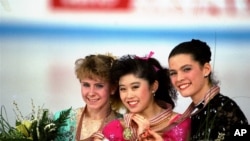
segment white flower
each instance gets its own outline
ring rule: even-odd
[[[44,128],[45,131],[51,132],[56,130],[56,125],[53,123],[49,123],[51,124],[47,124]]]

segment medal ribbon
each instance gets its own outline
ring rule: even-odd
[[[129,123],[131,123],[131,119],[133,115],[134,114],[125,114],[124,116],[125,128],[123,132],[123,136],[125,140],[136,140],[136,130],[132,127],[133,125]]]
[[[172,108],[170,104],[167,104],[167,109],[160,113],[156,116],[149,120],[150,124],[150,128],[157,132],[162,133],[164,132],[162,132],[164,128],[165,127],[161,127],[161,123],[164,121],[169,120],[169,117],[171,117],[173,110],[172,112]],[[131,122],[131,119],[134,114],[130,113],[129,114],[125,114],[124,117],[125,126],[126,126],[123,132],[123,136],[125,134],[129,134],[128,132],[132,133],[131,134],[129,138],[126,138],[124,137],[125,140],[136,141],[138,137],[137,136],[137,128],[134,123],[133,125]]]
[[[205,95],[205,96],[202,103],[203,103],[203,107],[194,112],[195,108],[196,110],[196,105],[192,102],[186,110],[178,120],[174,122],[165,129],[165,131],[170,129],[183,121],[187,118],[189,118],[189,117],[198,113],[205,107],[212,98],[218,94],[219,94],[220,90],[220,87],[216,85],[212,87],[211,87]]]

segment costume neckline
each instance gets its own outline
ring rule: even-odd
[[[82,113],[78,123],[77,128],[76,137],[75,137],[77,141],[88,141],[94,134],[98,132],[103,128],[105,122],[106,123],[107,121],[109,116],[112,114],[112,110],[110,109],[107,113],[100,126],[98,130],[89,137],[88,137],[85,139],[81,140],[81,139],[82,123],[84,119],[86,113],[85,113],[87,106],[85,106],[82,111]]]

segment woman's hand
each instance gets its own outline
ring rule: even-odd
[[[164,139],[160,136],[162,135],[160,135],[154,131],[150,130],[148,130],[148,133],[150,137],[149,136],[149,140],[146,141],[164,141]]]
[[[134,114],[136,115],[133,115],[132,120],[137,124],[138,128],[137,133],[138,133],[139,141],[163,141],[165,140],[161,137],[162,136],[154,131],[150,130],[150,124],[149,120],[138,114]]]
[[[137,124],[138,128],[137,132],[138,134],[138,136],[142,134],[148,130],[150,126],[150,124],[149,120],[138,114],[136,114],[132,116],[132,120]]]
[[[98,138],[93,138],[93,141],[104,141],[102,139]]]
[[[160,136],[162,135],[160,135],[154,131],[153,131],[149,129],[149,131],[148,129],[145,135],[145,133],[140,135],[139,140],[140,141],[164,141],[164,139]]]

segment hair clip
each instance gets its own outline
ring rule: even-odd
[[[150,52],[147,56],[143,57],[135,56],[136,59],[147,60],[153,56],[154,52],[152,51],[150,51]]]
[[[157,71],[155,72],[159,71],[159,68],[155,66],[153,66],[155,71]]]
[[[143,57],[135,56],[135,59],[147,60],[153,56],[154,52],[152,51],[150,51],[150,52],[147,56]],[[156,72],[160,69],[159,68],[153,65],[154,68]]]

